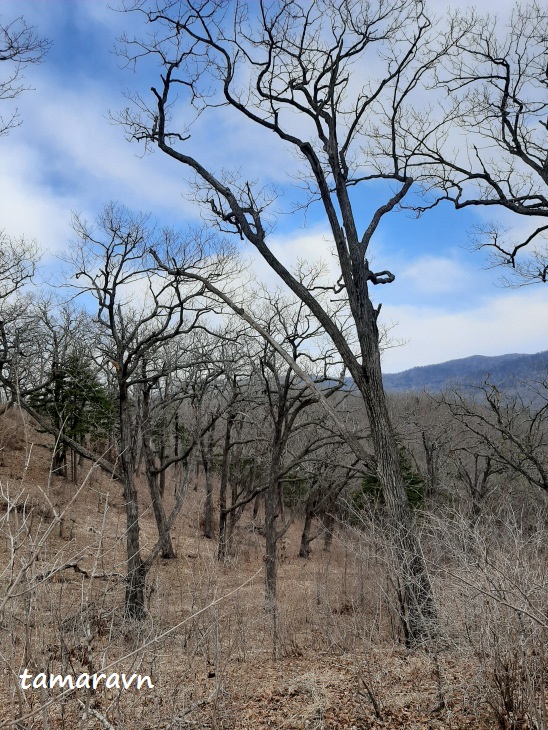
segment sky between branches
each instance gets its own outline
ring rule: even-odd
[[[0,225],[9,235],[35,238],[44,253],[41,274],[43,281],[52,281],[61,267],[55,256],[62,255],[72,237],[70,222],[72,211],[92,220],[108,201],[117,201],[136,211],[148,211],[158,223],[183,227],[201,222],[199,209],[185,197],[185,170],[159,153],[142,156],[142,149],[125,141],[123,129],[109,122],[109,114],[128,106],[124,91],[148,90],[150,80],[123,68],[122,60],[112,52],[116,37],[136,20],[113,10],[102,0],[1,1],[0,14],[3,23],[22,15],[54,44],[42,65],[26,69],[26,84],[34,88],[16,100],[23,123],[0,141]],[[499,286],[500,271],[486,271],[484,257],[465,248],[472,225],[491,219],[494,211],[477,210],[457,213],[447,204],[416,221],[404,213],[394,214],[380,232],[374,247],[374,267],[393,270],[397,281],[376,291],[385,324],[397,324],[391,335],[407,343],[384,353],[384,369],[389,372],[474,354],[495,355],[513,352],[537,352],[548,348],[548,292],[541,285],[512,291]],[[203,124],[194,134],[193,149],[202,149],[207,162],[218,169],[245,166],[246,175],[261,179],[267,169],[269,181],[283,186],[291,169],[293,158],[256,128],[245,126],[233,114],[217,115],[214,123]],[[320,257],[334,267],[326,225],[311,216],[306,229],[300,216],[282,216],[270,242],[285,263]],[[502,17],[512,9],[509,0],[482,2],[482,12],[492,8]],[[254,256],[256,276],[275,287],[277,278]],[[498,211],[498,218],[518,229],[523,221]],[[433,0],[433,10],[440,15],[448,10],[445,0]]]

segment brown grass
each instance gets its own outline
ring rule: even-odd
[[[245,516],[237,527],[228,561],[221,565],[216,559],[216,545],[200,535],[203,489],[191,490],[173,533],[178,559],[157,562],[147,580],[147,618],[140,623],[123,620],[124,512],[120,485],[94,468],[74,504],[59,518],[78,486],[49,474],[52,442],[13,411],[0,419],[0,447],[4,446],[0,478],[3,496],[0,504],[1,598],[19,569],[36,552],[36,556],[1,616],[0,643],[3,681],[0,688],[0,728],[10,721],[17,728],[203,728],[356,728],[475,728],[506,727],[497,705],[493,624],[507,609],[494,602],[489,621],[483,627],[485,602],[476,587],[483,579],[476,560],[466,564],[449,553],[436,557],[434,579],[441,614],[443,642],[428,651],[409,654],[402,648],[386,548],[380,531],[338,528],[329,554],[317,540],[310,560],[297,559],[301,524],[297,521],[288,532],[280,551],[280,611],[278,659],[274,659],[271,623],[263,608],[263,539]],[[59,690],[20,690],[17,676],[25,666],[33,673],[89,674],[109,666],[111,672],[149,674],[155,689],[78,691],[60,699]],[[143,552],[145,556],[157,537],[145,484],[140,484]],[[515,612],[504,619],[514,632],[527,632],[527,651],[533,651],[531,628],[521,628]],[[535,728],[532,718],[508,717],[507,727]],[[432,528],[425,541],[436,555],[436,541],[449,539]],[[540,682],[538,651],[529,683]],[[536,639],[545,634],[536,626]]]

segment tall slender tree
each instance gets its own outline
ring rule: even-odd
[[[384,217],[397,210],[411,195],[415,176],[420,174],[417,143],[410,144],[400,120],[413,111],[415,137],[427,139],[438,122],[423,111],[420,115],[412,109],[413,94],[421,91],[456,41],[453,33],[440,33],[427,16],[422,0],[366,2],[362,0],[260,1],[252,5],[244,2],[128,2],[125,8],[140,14],[152,32],[142,39],[123,37],[123,51],[133,63],[151,58],[162,66],[162,76],[149,99],[136,94],[134,106],[119,117],[132,138],[154,146],[196,175],[199,198],[219,227],[249,241],[326,330],[363,397],[371,429],[379,478],[392,518],[391,536],[397,554],[405,606],[404,619],[411,644],[419,644],[435,632],[436,615],[431,585],[416,533],[399,462],[398,449],[387,407],[381,376],[379,309],[372,301],[371,288],[394,281],[394,273],[370,266],[371,244]],[[296,153],[295,173],[310,195],[300,203],[322,214],[333,237],[340,269],[330,288],[346,298],[357,336],[358,352],[353,351],[341,329],[309,289],[288,270],[270,244],[271,218],[266,212],[273,196],[242,176],[218,171],[201,159],[181,115],[184,104],[204,114],[223,105],[241,116],[243,123],[255,125]],[[365,223],[363,201],[370,195],[373,210]],[[260,154],[260,150],[249,147],[249,154]],[[358,458],[365,460],[365,454],[358,448]]]

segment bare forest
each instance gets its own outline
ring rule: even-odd
[[[368,728],[548,730],[548,375],[507,393],[491,381],[432,392],[384,392],[382,354],[397,345],[378,299],[399,281],[374,248],[387,220],[400,215],[411,247],[413,222],[443,208],[513,216],[518,233],[491,222],[475,227],[470,238],[511,287],[546,284],[548,212],[548,14],[538,3],[516,5],[508,27],[474,9],[435,14],[420,0],[122,1],[115,9],[127,24],[114,49],[134,85],[108,119],[143,155],[154,152],[181,173],[186,203],[199,209],[201,224],[180,228],[124,201],[106,201],[95,217],[72,213],[72,237],[59,260],[63,282],[52,287],[41,272],[40,241],[0,231],[0,727],[19,730],[236,728],[364,729]],[[0,17],[0,116],[0,146],[9,144],[22,120],[9,103],[33,93],[28,82],[36,65],[47,68],[50,42],[24,20]],[[239,119],[249,133],[249,157],[261,155],[255,140],[268,139],[292,153],[291,188],[283,189],[218,165],[195,143],[194,130],[211,118],[222,144]],[[328,266],[304,259],[289,267],[272,241],[276,226],[289,215],[322,219],[329,232],[333,260]],[[276,275],[275,287],[259,282],[244,248]]]

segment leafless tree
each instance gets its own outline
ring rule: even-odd
[[[449,452],[453,448],[456,436],[452,427],[453,419],[444,406],[438,403],[430,393],[393,394],[390,399],[394,423],[403,444],[412,458],[424,481],[425,497],[429,502],[444,489],[444,478],[447,473],[447,463],[449,459]]]
[[[35,312],[28,312],[30,299],[22,293],[23,287],[31,281],[35,271],[37,252],[35,245],[23,240],[16,241],[0,231],[0,378],[5,389],[7,389],[8,399],[13,400],[15,391],[16,371],[20,374],[18,367],[21,340],[27,338],[29,322],[36,320]]]
[[[250,375],[245,348],[228,343],[222,350],[222,360],[224,364],[226,389],[230,394],[231,405],[224,420],[224,428],[221,439],[221,456],[219,502],[218,559],[224,561],[236,524],[246,506],[240,502],[254,492],[261,450],[256,442],[243,432],[245,424],[250,421],[250,412],[255,406],[252,395],[249,391]],[[245,335],[241,332],[240,338]]]
[[[37,35],[34,27],[28,25],[23,17],[19,17],[14,20],[6,22],[0,22],[0,62],[6,62],[0,67],[4,73],[0,79],[0,100],[12,100],[16,98],[27,88],[23,82],[23,72],[28,65],[40,63],[48,49],[50,45],[49,41]],[[0,135],[5,134],[20,123],[16,109],[8,118],[0,117]]]
[[[325,548],[329,549],[332,533],[337,500],[343,490],[352,491],[352,487],[358,488],[360,478],[363,474],[363,470],[344,442],[335,442],[324,448],[316,460],[309,462],[306,466],[307,476],[310,482],[310,490],[304,508],[304,520],[298,556],[308,558],[311,552],[311,543],[322,533],[326,534]],[[313,530],[314,520],[318,520],[317,530]]]
[[[151,58],[162,66],[161,83],[153,88],[151,102],[139,95],[120,118],[131,138],[153,145],[197,175],[198,196],[219,226],[248,240],[317,319],[330,337],[365,401],[381,481],[392,517],[393,537],[398,555],[411,643],[417,644],[430,636],[435,624],[435,611],[429,578],[418,542],[399,464],[398,450],[383,391],[379,352],[379,310],[371,299],[370,287],[393,282],[395,274],[370,267],[370,245],[384,217],[399,208],[410,195],[418,165],[415,160],[419,145],[403,137],[401,121],[408,112],[414,119],[414,135],[425,139],[432,132],[428,114],[410,109],[413,96],[456,40],[434,28],[420,0],[394,3],[320,0],[313,2],[280,1],[269,3],[158,2],[126,2],[126,9],[140,13],[152,32],[142,40],[123,37],[122,50],[131,63]],[[182,104],[201,113],[224,104],[292,148],[300,161],[295,166],[309,194],[303,206],[318,201],[333,236],[340,267],[339,281],[330,283],[331,291],[345,294],[357,333],[358,355],[351,347],[335,321],[317,301],[315,293],[302,284],[275,255],[269,244],[270,220],[266,210],[273,196],[244,179],[212,170],[193,155],[191,138],[181,116]],[[375,207],[365,225],[357,214],[355,196],[371,187],[386,194],[383,203]],[[356,455],[365,460],[362,449]]]
[[[476,447],[467,451],[473,455],[476,463],[471,476],[469,469],[465,480],[469,485],[473,496],[479,501],[483,497],[489,478],[502,471],[523,478],[526,484],[544,492],[548,491],[548,398],[546,392],[546,383],[538,383],[537,402],[529,402],[522,396],[507,396],[488,381],[477,389],[477,396],[473,400],[456,391],[446,395],[444,400],[453,416],[475,438]],[[468,445],[464,438],[455,448],[463,451]]]
[[[1,369],[5,368],[8,362],[14,362],[8,352],[8,336],[6,330],[6,321],[12,321],[16,310],[21,307],[21,301],[13,302],[13,295],[32,279],[38,257],[36,243],[10,237],[4,231],[0,231],[0,335],[2,342]],[[14,99],[20,95],[25,88],[22,83],[22,74],[27,65],[41,62],[50,42],[37,36],[33,27],[29,27],[22,16],[12,21],[0,22],[0,64],[0,69],[6,73],[0,76],[0,101]],[[11,129],[19,124],[18,114],[16,109],[9,117],[0,116],[0,136],[8,133]]]
[[[498,221],[478,227],[473,238],[476,246],[490,250],[492,263],[509,267],[508,283],[548,282],[548,257],[546,239],[548,228],[548,170],[547,159],[548,137],[547,115],[548,13],[540,3],[517,4],[507,27],[502,29],[498,16],[480,17],[474,13],[454,19],[466,27],[466,37],[456,44],[445,71],[440,72],[438,83],[448,91],[449,107],[444,128],[448,135],[416,140],[437,166],[432,171],[436,185],[444,190],[445,197],[459,209],[474,206],[502,207],[521,218],[521,230],[513,235]]]
[[[7,299],[31,280],[34,275],[38,253],[36,245],[23,239],[15,240],[7,236],[4,232],[0,232],[0,308]]]
[[[303,464],[310,455],[333,441],[331,429],[322,429],[323,414],[311,414],[317,398],[287,364],[283,363],[268,342],[264,342],[255,358],[258,380],[265,399],[263,422],[268,427],[257,430],[268,440],[268,457],[264,479],[265,533],[265,581],[267,606],[275,615],[277,598],[277,554],[279,541],[287,531],[294,515],[285,515],[283,490],[294,481],[306,481]],[[294,361],[314,376],[325,397],[331,397],[344,383],[344,379],[334,380],[327,376],[334,353],[321,349],[322,327],[308,313],[302,302],[277,296],[267,295],[264,311],[257,316],[267,331],[283,346],[289,350]]]
[[[162,345],[200,326],[211,307],[204,301],[202,286],[185,284],[175,277],[165,277],[156,272],[150,249],[166,252],[185,262],[190,269],[206,270],[213,279],[223,271],[220,263],[213,273],[218,253],[197,238],[184,240],[168,229],[156,230],[149,225],[147,216],[135,216],[120,206],[108,205],[94,227],[76,218],[74,224],[78,238],[70,258],[76,288],[82,293],[92,294],[97,304],[97,320],[103,334],[99,347],[106,367],[115,372],[119,446],[119,472],[123,484],[127,524],[127,580],[125,606],[126,614],[136,618],[144,616],[144,593],[146,573],[151,564],[150,557],[144,562],[140,549],[139,506],[135,478],[137,454],[142,415],[135,401],[146,387],[168,373],[170,366],[162,357]],[[159,551],[166,544],[164,520],[169,528],[173,522],[173,517],[160,521]],[[152,494],[156,517],[162,518],[160,495]]]

